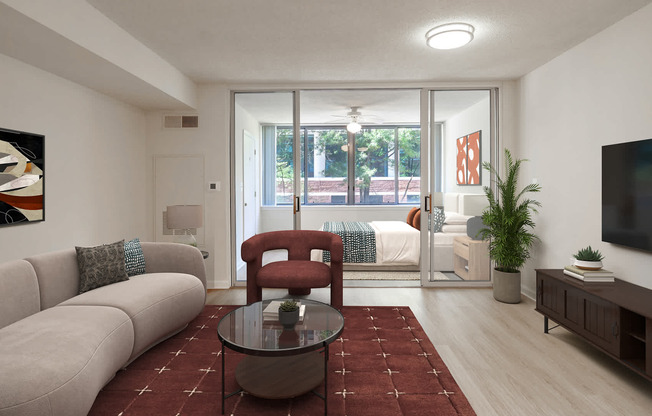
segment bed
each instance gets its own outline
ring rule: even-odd
[[[404,221],[372,221],[370,222],[325,222],[320,229],[336,233],[343,237],[345,255],[344,268],[350,270],[359,269],[418,270],[420,263],[420,230]],[[486,197],[482,194],[469,194],[447,193],[443,195],[443,222],[440,229],[434,233],[434,249],[435,263],[433,269],[437,271],[453,271],[453,241],[456,236],[466,236],[466,223],[471,216],[480,215],[486,204]],[[317,261],[329,261],[328,254],[314,249],[311,258]]]

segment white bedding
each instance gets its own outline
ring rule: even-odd
[[[376,263],[355,263],[356,265],[365,266],[378,266],[399,265],[403,266],[414,265],[418,266],[420,263],[420,231],[414,228],[403,221],[373,221],[369,223],[375,231],[376,245]],[[437,251],[437,247],[450,247],[452,251],[453,240],[457,236],[466,235],[465,233],[451,232],[439,232],[434,234],[434,245]],[[322,250],[313,250],[310,258],[314,261],[322,261]],[[445,264],[452,263],[446,260]]]
[[[455,237],[466,236],[466,222],[474,215],[480,215],[487,204],[485,194],[467,194],[445,193],[443,197],[444,201],[445,221],[440,232],[434,233],[434,271],[453,271],[453,242]],[[376,263],[354,263],[360,266],[418,266],[420,262],[420,231],[409,225],[404,221],[371,221],[370,224],[375,231],[376,241]],[[322,250],[312,250],[311,259],[315,261],[322,261]]]
[[[404,264],[407,265],[418,265],[420,256],[420,232],[403,221],[373,221],[369,224],[374,228],[376,237],[376,264],[383,265],[391,264],[396,265]]]

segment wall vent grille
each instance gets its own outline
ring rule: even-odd
[[[198,128],[198,115],[166,115],[164,117],[163,124],[164,128],[171,128],[175,129],[182,128]]]

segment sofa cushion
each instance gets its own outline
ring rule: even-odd
[[[87,415],[98,392],[128,360],[133,344],[133,328],[131,320],[125,313],[116,308],[96,306],[72,306],[51,308],[25,318],[0,330],[0,401],[0,414],[32,415],[37,414],[68,415]]]
[[[141,242],[141,246],[146,260],[146,273],[172,272],[187,273],[194,275],[201,280],[205,288],[206,286],[206,274],[203,256],[201,252],[198,248],[184,244],[157,242]]]
[[[71,248],[70,249],[36,255],[25,259],[32,264],[38,280],[41,310],[54,306],[61,302],[78,294],[79,288],[79,272],[75,250]]]
[[[145,273],[146,266],[143,251],[139,239],[136,238],[124,243],[124,255],[126,272],[129,277]]]
[[[304,260],[289,260],[269,263],[261,268],[256,275],[256,282],[260,287],[275,288],[304,288],[327,287],[331,282],[331,269],[327,264],[320,262]]]
[[[124,239],[115,243],[92,247],[75,247],[77,254],[78,264],[80,277],[79,286],[79,292],[80,294],[99,287],[127,280],[128,278],[125,267],[125,254]]]
[[[121,282],[98,288],[74,297],[62,303],[61,306],[76,305],[96,305],[111,306],[122,310],[132,319],[135,333],[134,347],[130,359],[135,358],[151,346],[170,336],[186,326],[188,322],[197,316],[204,306],[205,292],[202,282],[194,276],[180,273],[150,273],[132,277],[129,281]]]
[[[3,294],[0,304],[0,328],[4,327],[10,324],[40,311],[40,303],[38,283],[35,272],[31,264],[23,259],[0,264],[0,294]]]

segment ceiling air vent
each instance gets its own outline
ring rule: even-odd
[[[164,128],[198,128],[198,115],[165,115],[164,118]]]

